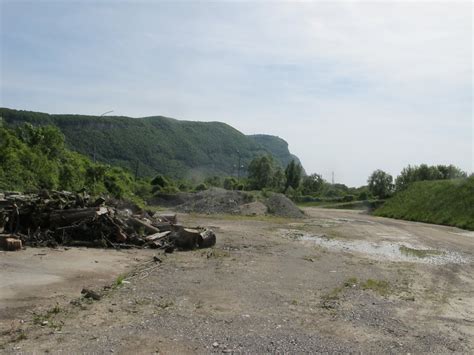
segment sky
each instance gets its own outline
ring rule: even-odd
[[[160,115],[186,120],[226,122],[246,134],[264,133],[280,136],[288,142],[290,151],[299,157],[307,173],[319,173],[330,182],[333,171],[337,182],[353,186],[363,185],[373,170],[381,169],[395,176],[408,164],[454,164],[469,172],[474,171],[474,153],[472,32],[473,4],[469,1],[311,1],[108,1],[44,1],[0,0],[1,23],[0,34],[0,107],[55,113],[101,114],[112,109],[114,115],[137,117]]]

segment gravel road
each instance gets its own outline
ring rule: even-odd
[[[187,225],[212,226],[218,237],[216,248],[157,255],[162,262],[152,261],[149,254],[139,262],[130,263],[123,283],[117,282],[104,291],[96,286],[104,295],[100,301],[83,300],[79,295],[54,303],[37,301],[3,322],[0,340],[3,352],[31,352],[160,353],[164,354],[187,353],[364,352],[379,353],[474,352],[474,233],[448,227],[373,217],[354,211],[307,208],[305,219],[203,215],[179,215],[180,221]],[[27,298],[28,294],[17,293],[18,298]],[[71,280],[71,288],[80,286]],[[114,278],[125,271],[116,271]]]

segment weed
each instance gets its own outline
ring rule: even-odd
[[[170,307],[174,306],[174,302],[170,300],[164,300],[162,301],[156,305],[158,308],[162,309],[166,309]]]
[[[137,305],[149,305],[151,302],[151,300],[146,298],[141,298],[143,299],[134,299],[134,303]]]
[[[214,248],[209,251],[206,251],[202,253],[205,254],[207,258],[208,259],[212,259],[210,258],[216,259],[220,258],[229,257],[230,255],[231,254],[227,251],[226,251],[223,250]]]
[[[53,316],[58,314],[63,311],[57,304],[56,306],[49,310],[46,313],[42,314],[33,313],[33,318],[32,320],[35,325],[47,326],[51,328],[57,329],[61,329],[61,325],[53,321],[52,318]]]
[[[343,290],[343,287],[336,287],[330,292],[322,296],[323,301],[330,301],[337,300],[340,298],[340,294]]]
[[[352,277],[348,279],[344,282],[344,287],[353,287],[357,285],[358,281],[356,277]]]
[[[125,275],[119,275],[115,281],[114,286],[117,287],[123,284],[123,282],[125,279]]]
[[[388,282],[386,281],[380,280],[368,279],[365,283],[361,284],[362,289],[365,290],[371,290],[377,293],[382,296],[384,296],[388,294],[390,290],[390,286]]]
[[[437,250],[421,249],[415,249],[407,247],[403,245],[399,247],[400,252],[404,255],[407,256],[414,256],[420,258],[424,258],[438,255],[442,254],[442,252]]]
[[[412,295],[405,295],[400,297],[402,298],[400,299],[407,301],[415,301],[415,297]]]

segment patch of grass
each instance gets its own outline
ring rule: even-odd
[[[339,300],[341,292],[343,291],[343,287],[336,287],[328,293],[322,296],[323,301]]]
[[[12,338],[12,342],[18,342],[24,340],[28,339],[27,338],[27,336],[25,332],[24,331],[20,331],[18,335],[13,339]]]
[[[147,305],[151,304],[151,300],[146,298],[143,298],[139,299],[134,299],[134,304],[137,305]]]
[[[235,214],[216,214],[208,215],[194,214],[194,213],[190,215],[197,217],[202,218],[226,220],[233,221],[231,220],[242,221],[256,221],[287,225],[290,223],[294,222],[294,219],[276,216],[269,215],[247,216]]]
[[[203,255],[207,255],[205,256],[209,259],[218,259],[228,257],[230,256],[230,253],[227,251],[222,250],[213,248],[211,250],[207,251],[203,251]]]
[[[358,284],[358,279],[356,277],[352,277],[348,279],[344,282],[344,287],[353,287],[353,286]]]
[[[161,309],[163,309],[163,310],[168,308],[174,306],[174,302],[170,300],[161,300],[156,306]]]
[[[390,286],[388,282],[383,280],[379,280],[369,279],[368,280],[360,285],[363,290],[371,290],[377,293],[382,296],[386,296],[390,291]]]
[[[411,295],[402,295],[400,298],[403,300],[407,301],[411,301],[414,302],[415,300],[415,296]]]
[[[420,258],[424,258],[438,255],[442,254],[442,252],[437,250],[421,249],[415,249],[407,247],[403,245],[399,247],[400,252],[404,255],[409,256],[414,256]]]
[[[56,306],[46,312],[41,314],[39,313],[34,313],[33,316],[33,324],[43,326],[47,326],[51,328],[57,329],[61,329],[62,325],[59,324],[53,320],[54,316],[62,312],[63,310],[57,304]]]
[[[364,210],[371,211],[380,206],[385,202],[382,200],[366,200],[362,201],[358,200],[359,201],[343,202],[320,201],[302,202],[298,202],[297,205],[299,207],[318,207],[332,209],[339,209],[360,210]]]
[[[114,286],[117,287],[123,284],[123,282],[125,279],[125,275],[119,275],[115,281]]]
[[[474,231],[474,176],[469,178],[452,180],[424,181],[415,182],[411,184],[404,190],[396,193],[392,198],[388,199],[384,205],[376,210],[374,214],[378,216],[446,225],[454,226]]]

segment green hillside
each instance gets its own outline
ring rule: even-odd
[[[416,182],[409,185],[408,188],[395,194],[393,197],[386,201],[384,205],[375,211],[375,215],[386,217],[455,226],[466,229],[474,230],[474,176],[466,179],[427,181]]]
[[[65,147],[64,137],[57,127],[49,126],[36,127],[27,124],[16,128],[15,130],[4,127],[0,120],[0,191],[35,191],[40,189],[77,191],[83,188],[95,195],[108,195],[119,198],[125,198],[139,201],[138,195],[146,198],[150,188],[149,184],[144,181],[136,180],[127,172],[120,168],[93,162],[86,157],[76,152],[72,152]]]
[[[220,122],[203,122],[183,121],[160,116],[137,118],[115,116],[55,115],[41,113],[0,108],[0,115],[7,125],[15,126],[27,122],[36,125],[56,125],[65,135],[68,147],[99,161],[128,168],[134,172],[138,164],[139,176],[151,176],[159,172],[171,177],[188,178],[199,178],[210,175],[237,175],[238,156],[237,151],[241,154],[242,164],[246,167],[255,156],[263,154],[272,154],[281,165],[285,166],[294,157],[289,153],[287,143],[279,138],[265,135],[247,136],[230,126]]]

